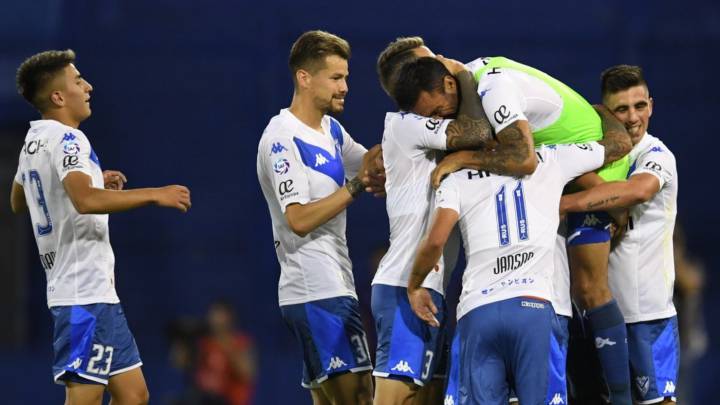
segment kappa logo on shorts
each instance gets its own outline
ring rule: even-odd
[[[597,349],[600,349],[606,346],[613,346],[617,343],[615,342],[610,340],[610,338],[606,338],[596,337],[595,341],[595,345]]]
[[[455,405],[455,403],[454,399],[452,395],[446,395],[444,399],[443,405]]]
[[[337,369],[348,365],[343,361],[343,360],[336,356],[331,358],[329,365],[326,370],[329,371]]]
[[[565,404],[565,402],[563,399],[562,395],[559,393],[555,393],[552,399],[549,403],[551,405],[556,405]]]
[[[596,215],[592,214],[587,214],[584,219],[582,225],[584,226],[588,226],[592,227],[597,225],[601,223],[601,222],[597,217]]]
[[[674,393],[676,388],[675,384],[671,381],[667,381],[664,389],[663,394],[672,394]]]
[[[649,389],[649,377],[647,376],[637,376],[635,381],[638,391],[641,393],[642,397],[646,395]]]
[[[414,372],[410,367],[407,361],[400,360],[391,370],[392,371],[398,371],[406,373],[413,373],[414,375]]]

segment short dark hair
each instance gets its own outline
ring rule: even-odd
[[[424,40],[418,36],[413,37],[400,37],[389,44],[381,53],[378,58],[376,67],[383,90],[390,96],[394,98],[392,88],[396,80],[397,75],[404,64],[417,58],[412,50],[425,45]]]
[[[19,67],[16,74],[16,84],[18,92],[21,95],[31,104],[36,108],[41,111],[47,108],[49,100],[45,100],[42,93],[57,74],[70,64],[74,62],[76,56],[74,50],[69,49],[65,50],[51,50],[42,52],[34,55],[26,59]]]
[[[315,30],[303,33],[293,44],[290,52],[289,61],[289,66],[295,82],[295,72],[301,69],[307,70],[312,73],[324,67],[325,57],[335,55],[349,61],[351,54],[350,46],[347,41],[333,34],[323,31]]]
[[[444,92],[443,82],[444,76],[452,75],[441,62],[432,57],[422,57],[403,65],[398,73],[394,87],[394,99],[401,110],[410,111],[416,104],[422,91],[431,92],[438,89]]]
[[[643,85],[647,88],[647,84],[644,78],[641,66],[625,65],[624,64],[610,67],[602,72],[601,77],[601,90],[603,98],[639,85]]]

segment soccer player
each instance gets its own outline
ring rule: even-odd
[[[625,235],[611,253],[609,261],[609,286],[618,303],[626,322],[634,398],[639,403],[674,403],[679,365],[679,340],[676,312],[673,302],[673,290],[675,277],[672,238],[677,209],[678,176],[675,157],[663,142],[647,132],[654,105],[641,69],[637,66],[619,65],[605,70],[602,75],[603,102],[627,128],[634,146],[630,154],[632,165],[627,181],[602,183],[588,190],[563,197],[560,209],[565,212],[605,210],[617,208],[629,208],[629,222]]]
[[[457,80],[450,81],[451,91],[462,96],[456,120],[422,117],[406,111],[386,113],[382,146],[386,177],[387,209],[390,225],[390,246],[380,263],[372,283],[372,309],[378,335],[374,375],[376,380],[375,404],[437,403],[441,402],[443,380],[433,378],[444,359],[444,330],[430,327],[414,317],[408,301],[406,288],[412,265],[413,255],[427,227],[432,194],[430,176],[442,151],[471,148],[478,149],[491,135],[491,128],[483,112],[480,99],[476,91],[477,83],[465,66],[455,61],[438,58],[451,69]],[[442,323],[444,319],[444,274],[442,261],[422,286],[430,290],[436,304],[441,310],[437,316]],[[390,49],[382,54],[379,59],[383,59]]]
[[[595,141],[583,144],[543,146],[537,150],[538,165],[533,174],[521,177],[501,176],[486,171],[464,170],[454,173],[443,181],[435,196],[436,207],[431,227],[418,249],[408,287],[409,300],[416,315],[427,323],[437,325],[434,317],[438,310],[422,283],[439,257],[452,228],[459,222],[467,257],[467,265],[463,277],[463,288],[458,306],[459,380],[459,404],[507,404],[509,397],[509,389],[513,388],[521,404],[556,404],[567,403],[565,380],[565,337],[551,303],[556,243],[559,216],[551,210],[558,208],[564,185],[577,176],[596,169],[609,161],[613,152]]]
[[[532,145],[574,143],[596,140],[602,143],[609,135],[618,141],[605,145],[613,148],[610,152],[612,164],[599,172],[606,179],[624,178],[628,169],[626,156],[631,147],[626,131],[608,111],[600,109],[601,118],[583,98],[566,85],[538,70],[501,57],[478,59],[467,65],[479,81],[478,91],[482,98],[483,106],[500,142],[491,153],[462,151],[448,155],[436,168],[433,174],[433,185],[437,186],[442,177],[463,167],[507,175],[507,164],[525,159]],[[627,346],[623,344],[626,336],[622,316],[607,287],[607,260],[609,253],[609,216],[604,223],[594,214],[587,215],[581,214],[569,229],[569,254],[575,295],[585,309],[597,341],[608,339],[617,344],[597,346],[605,375],[610,387],[613,403],[622,405],[631,403],[630,394]],[[439,111],[453,113],[456,103],[436,75],[425,75],[423,69],[442,69],[442,64],[430,57],[412,57],[394,74],[395,82],[390,85],[391,92],[402,108],[427,116]]]
[[[310,31],[301,35],[292,46],[289,61],[294,83],[294,95],[290,106],[271,119],[259,142],[257,160],[258,178],[270,212],[277,255],[281,270],[279,285],[279,303],[283,318],[302,347],[304,363],[302,385],[310,389],[314,404],[370,404],[372,400],[371,362],[362,325],[345,235],[346,220],[345,209],[365,188],[358,176],[364,173],[372,156],[344,130],[337,120],[327,115],[342,113],[348,89],[347,82],[350,47],[344,39],[323,31]]]
[[[40,112],[42,120],[32,121],[20,154],[18,168],[11,191],[11,207],[14,213],[29,211],[41,263],[46,272],[48,305],[54,321],[54,382],[66,385],[66,405],[101,404],[105,388],[109,390],[113,403],[130,404],[146,404],[149,396],[141,367],[140,356],[115,290],[114,255],[109,241],[108,214],[153,204],[186,212],[191,206],[189,189],[178,185],[122,191],[126,178],[120,171],[101,171],[99,159],[79,125],[91,115],[90,102],[91,85],[82,76],[74,64],[75,54],[72,50],[43,52],[30,57],[21,64],[17,72],[17,85],[20,94]]]

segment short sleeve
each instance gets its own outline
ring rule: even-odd
[[[346,178],[351,179],[357,175],[362,165],[363,158],[367,150],[363,145],[355,141],[345,129],[338,123],[339,126],[342,133],[343,140],[341,148],[344,169]]]
[[[549,150],[554,150],[556,154],[556,160],[566,183],[579,176],[597,169],[603,166],[605,157],[605,150],[604,146],[596,142],[590,142],[578,144],[564,144],[548,146],[543,147]]]
[[[634,170],[630,176],[642,173],[648,173],[657,177],[660,183],[660,188],[662,188],[666,182],[671,182],[676,176],[676,165],[674,156],[665,148],[657,146],[638,158],[634,165]]]
[[[447,150],[447,136],[446,131],[449,124],[452,120],[440,118],[430,118],[410,113],[400,112],[402,113],[388,113],[385,120],[386,132],[390,131],[395,140],[412,149],[422,149]]]
[[[92,177],[92,161],[94,154],[87,138],[80,130],[70,130],[62,135],[62,137],[52,147],[52,164],[57,173],[61,182],[71,172],[78,171]]]
[[[297,148],[292,140],[284,136],[271,136],[258,152],[263,154],[261,161],[261,170],[267,174],[266,178],[270,179],[272,189],[283,213],[285,212],[287,206],[294,203],[305,204],[310,201],[308,176],[303,165]]]
[[[18,161],[18,167],[14,177],[14,182],[18,184],[23,185],[24,183],[22,173],[22,164],[23,152],[21,151]]]
[[[458,183],[454,175],[450,175],[443,181],[438,189],[435,193],[435,208],[444,208],[451,209],[460,214],[460,191]]]
[[[481,77],[478,88],[478,93],[482,100],[483,108],[496,134],[515,122],[521,120],[528,121],[523,111],[523,99],[522,94],[518,86],[504,74],[501,72],[490,71]]]

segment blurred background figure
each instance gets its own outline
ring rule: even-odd
[[[678,321],[681,355],[679,381],[685,382],[679,384],[680,390],[678,397],[683,399],[685,405],[700,403],[693,400],[693,391],[689,383],[695,380],[697,361],[706,353],[708,346],[708,340],[702,308],[703,291],[705,283],[705,269],[702,261],[687,250],[687,242],[684,230],[681,224],[677,221],[673,237],[676,278],[675,283],[674,302],[678,315]]]
[[[236,328],[233,308],[227,301],[219,300],[210,305],[207,315],[207,333],[199,339],[197,349],[197,366],[194,379],[198,390],[210,397],[216,397],[225,401],[219,402],[229,405],[251,405],[255,386],[255,380],[257,368],[257,358],[253,338]]]

